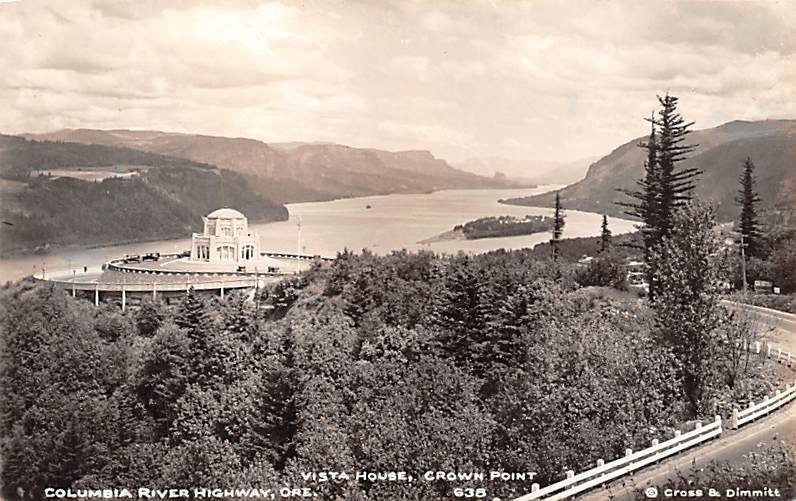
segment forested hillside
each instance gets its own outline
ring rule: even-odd
[[[0,253],[5,254],[47,250],[61,245],[82,244],[99,244],[186,237],[200,228],[202,216],[223,205],[233,205],[255,222],[282,220],[288,218],[285,207],[257,194],[240,174],[185,160],[122,148],[68,143],[35,142],[12,136],[0,136],[0,220]],[[118,169],[120,165],[129,171],[126,177],[111,177],[89,181],[62,175],[51,176],[51,170],[65,174],[80,173],[87,169]]]
[[[0,135],[0,177],[4,178],[25,180],[33,170],[43,170],[70,167],[103,167],[115,165],[147,166],[154,167],[180,167],[213,169],[213,166],[184,159],[125,148],[102,145],[47,141],[35,141],[18,136]]]
[[[482,488],[484,496],[506,499],[528,492],[533,481],[543,485],[604,458],[620,457],[626,448],[648,446],[650,438],[666,435],[688,418],[672,352],[660,341],[652,312],[638,300],[611,300],[577,289],[567,268],[539,260],[526,251],[442,258],[429,253],[382,256],[341,254],[329,268],[319,268],[262,292],[254,303],[233,295],[221,300],[188,293],[175,308],[147,301],[138,311],[123,313],[111,305],[100,307],[49,288],[23,283],[3,290],[0,303],[3,349],[0,355],[0,396],[3,469],[2,483],[6,493],[39,493],[44,486],[94,488],[111,485],[176,486],[306,487],[321,498],[397,500],[453,498],[455,487]],[[771,367],[755,365],[741,370],[719,356],[703,416],[729,412],[728,402],[755,400],[772,388],[763,377]],[[536,471],[532,481],[423,481],[423,471],[492,471]],[[415,482],[319,481],[302,479],[300,472],[406,471]]]
[[[259,193],[269,198],[283,202],[314,201],[389,193],[420,193],[443,189],[463,189],[516,187],[515,182],[479,176],[453,168],[444,160],[435,157],[429,151],[403,151],[393,152],[328,143],[278,143],[273,145],[249,138],[234,138],[153,131],[67,129],[50,133],[29,135],[29,137],[89,144],[101,144],[127,147],[211,164],[242,173]]]
[[[714,128],[694,131],[688,138],[688,143],[698,145],[697,149],[682,162],[681,169],[696,168],[702,172],[697,181],[695,193],[698,198],[712,202],[717,205],[717,216],[720,221],[731,221],[737,216],[739,209],[735,201],[738,189],[738,180],[746,158],[750,157],[756,166],[757,189],[761,195],[761,208],[790,212],[796,205],[796,120],[767,120],[756,122],[735,121]],[[561,203],[567,208],[619,215],[623,215],[625,210],[616,203],[628,200],[618,189],[637,190],[636,181],[643,177],[645,153],[639,145],[646,138],[637,138],[619,147],[592,165],[583,180],[560,190]],[[553,206],[554,194],[544,194],[520,199],[507,200],[507,203],[531,206]]]

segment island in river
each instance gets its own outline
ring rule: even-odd
[[[444,233],[420,243],[430,243],[445,240],[473,240],[478,239],[507,237],[532,234],[551,231],[553,227],[553,218],[542,215],[527,215],[523,217],[505,215],[479,218],[466,223],[457,225],[450,231]]]

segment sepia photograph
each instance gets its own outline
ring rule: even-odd
[[[796,0],[0,0],[0,501],[158,500],[487,501],[796,500]]]

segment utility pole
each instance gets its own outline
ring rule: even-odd
[[[741,250],[742,264],[741,262],[742,269],[743,291],[744,296],[748,295],[747,294],[747,280],[745,260],[745,244],[744,237],[743,233],[740,234],[741,242]]]
[[[259,278],[258,267],[255,267],[255,287],[254,291],[255,311],[256,313],[254,318],[258,318],[259,312],[259,299],[258,295],[259,291]]]
[[[297,275],[301,271],[300,266],[301,242],[301,215],[298,216],[297,231],[298,238],[297,243],[296,268]]]

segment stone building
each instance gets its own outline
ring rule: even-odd
[[[243,214],[236,210],[229,208],[220,208],[203,217],[204,225],[203,233],[193,233],[190,260],[215,263],[220,262],[239,262],[243,263],[259,259],[259,244],[257,236],[249,231],[247,219]]]

